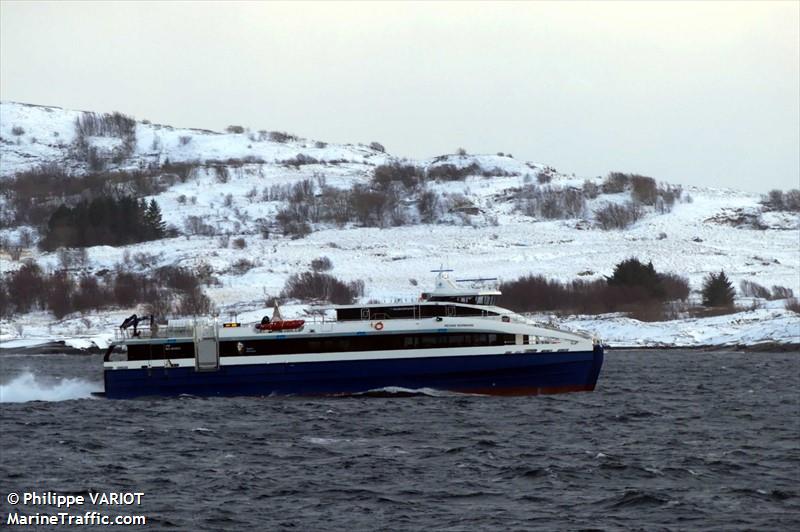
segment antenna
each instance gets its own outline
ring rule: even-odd
[[[496,276],[495,278],[480,278],[460,279],[456,279],[456,282],[476,282],[491,281],[495,281],[497,280]]]
[[[429,270],[434,273],[441,272],[452,272],[455,270],[451,269],[444,269],[440,268],[440,269]]]

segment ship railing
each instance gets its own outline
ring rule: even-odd
[[[196,329],[193,323],[178,326],[162,325],[155,324],[151,327],[147,325],[137,327],[136,331],[131,327],[124,329],[118,328],[114,330],[114,335],[115,341],[119,342],[128,340],[170,338],[192,338]],[[213,324],[197,324],[201,326],[198,332],[201,337],[210,337],[215,336],[215,328]]]
[[[115,340],[120,341],[136,339],[140,339],[157,338],[159,334],[159,327],[140,326],[135,330],[131,327],[124,329],[119,328],[115,329]]]

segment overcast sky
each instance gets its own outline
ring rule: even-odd
[[[637,172],[671,182],[741,188],[754,191],[800,187],[800,2],[480,3],[298,3],[222,2],[45,3],[3,1],[0,5],[0,95],[1,99],[98,111],[118,111],[169,125],[218,129],[234,123],[257,129],[284,130],[310,138],[336,142],[382,142],[392,154],[422,159],[464,147],[471,153],[511,152],[517,158],[550,164],[563,172],[592,177],[614,171]]]

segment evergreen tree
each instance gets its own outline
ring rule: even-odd
[[[145,221],[149,231],[150,238],[156,239],[161,238],[165,235],[166,231],[165,223],[163,221],[161,211],[159,206],[155,199],[151,199],[149,204],[145,213]]]
[[[702,305],[708,307],[713,307],[717,306],[730,307],[734,304],[735,289],[723,271],[718,274],[711,273],[704,280],[702,291]]]
[[[42,249],[51,251],[61,247],[84,247],[98,245],[109,245],[116,246],[163,238],[166,232],[160,209],[154,199],[149,202],[125,196],[118,198],[108,196],[91,199],[91,202],[82,201],[73,207],[61,206],[51,215],[46,232],[41,244]]]
[[[635,258],[629,258],[617,264],[611,277],[607,277],[608,286],[627,287],[631,288],[636,287],[643,288],[648,295],[657,299],[662,299],[664,295],[661,276],[656,271],[651,261],[646,265]]]

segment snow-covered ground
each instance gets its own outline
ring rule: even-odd
[[[515,190],[534,182],[542,170],[553,176],[549,187],[580,187],[587,179],[599,185],[597,176],[565,176],[538,163],[527,163],[506,155],[451,155],[409,163],[429,168],[449,164],[462,168],[475,164],[495,176],[431,183],[429,187],[445,197],[462,196],[479,209],[478,215],[442,217],[440,223],[381,228],[317,225],[309,236],[295,240],[273,233],[264,240],[257,229],[262,220],[272,220],[284,203],[262,199],[263,191],[277,185],[290,185],[307,178],[345,189],[370,180],[375,165],[402,160],[365,145],[335,145],[301,138],[278,143],[262,132],[220,133],[137,122],[135,151],[119,168],[133,169],[166,162],[249,161],[229,165],[229,179],[221,183],[210,165],[183,183],[178,181],[153,199],[159,203],[166,223],[182,230],[189,216],[197,216],[231,238],[245,238],[246,248],[224,247],[219,237],[185,236],[115,248],[101,245],[88,249],[88,273],[111,268],[128,258],[140,256],[144,272],[165,265],[195,267],[205,262],[222,283],[205,290],[224,315],[233,311],[256,320],[264,313],[267,296],[278,296],[290,274],[308,270],[312,259],[326,255],[333,263],[331,274],[345,281],[363,280],[367,289],[363,300],[414,299],[433,282],[429,271],[442,265],[455,268],[457,276],[495,276],[507,281],[532,272],[558,280],[595,279],[611,274],[615,264],[632,256],[652,262],[657,270],[686,276],[695,295],[707,273],[724,270],[737,288],[741,280],[787,287],[800,295],[800,221],[795,213],[761,213],[758,195],[733,190],[688,187],[670,213],[660,215],[651,210],[628,230],[602,231],[592,227],[592,211],[605,203],[628,201],[630,193],[604,194],[588,202],[584,217],[564,220],[539,220],[522,214],[515,206]],[[754,345],[765,342],[800,343],[800,318],[774,301],[769,308],[712,318],[645,323],[617,316],[563,318],[558,322],[565,327],[590,331],[616,346]],[[86,171],[83,163],[75,161],[70,151],[78,111],[2,102],[0,106],[0,188],[4,178],[45,163],[59,164],[78,174]],[[15,345],[8,342],[38,339],[90,338],[99,346],[125,316],[144,309],[127,309],[95,315],[72,315],[57,322],[49,313],[33,313],[0,323],[2,347]],[[0,250],[0,271],[15,271],[29,257],[50,268],[58,267],[57,254],[26,249],[18,262]],[[766,230],[731,225],[742,213],[755,217]],[[244,274],[234,274],[229,266],[244,257],[256,265]],[[301,154],[320,162],[296,167],[282,163]],[[21,228],[5,228],[0,235],[15,241]],[[92,138],[98,148],[110,139]],[[301,305],[287,310],[302,314]]]

